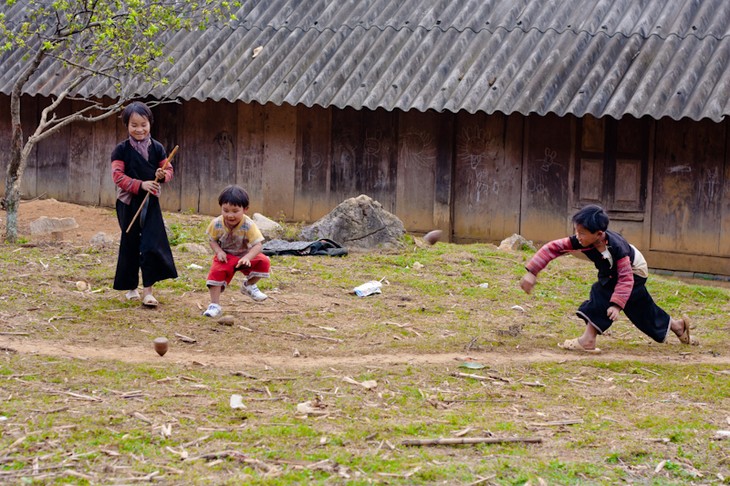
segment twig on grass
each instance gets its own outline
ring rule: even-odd
[[[497,474],[494,474],[489,476],[480,478],[478,480],[468,484],[467,486],[474,486],[482,484],[495,478]]]
[[[195,338],[189,337],[179,333],[175,332],[174,334],[177,338],[186,343],[194,343],[198,341]]]
[[[90,401],[97,402],[101,402],[104,401],[100,398],[87,395],[80,394],[72,392],[64,391],[46,390],[47,393],[56,394],[68,395],[77,399]]]
[[[396,477],[406,479],[410,478],[412,476],[422,469],[420,467],[416,467],[410,471],[407,472],[402,474],[392,473],[388,473],[378,472],[377,475],[385,477]]]
[[[517,442],[522,443],[541,443],[543,438],[522,438],[518,437],[512,438],[475,437],[472,438],[450,438],[428,439],[407,439],[402,441],[402,445],[412,446],[431,445],[452,445],[473,444],[486,443],[490,444],[509,443],[513,443]]]
[[[0,332],[0,335],[19,336],[30,336],[30,333],[24,332]]]
[[[50,323],[54,321],[55,320],[76,320],[79,318],[76,316],[52,316],[52,317],[48,319],[48,323]]]
[[[318,339],[333,342],[343,342],[343,339],[334,338],[326,336],[322,336],[295,332],[284,331],[274,330],[269,331],[272,332],[289,335],[306,339]]]
[[[279,468],[266,463],[258,459],[252,458],[240,452],[231,450],[226,450],[222,451],[209,453],[187,458],[185,462],[203,459],[209,461],[231,458],[254,467],[268,473],[279,470]]]
[[[31,409],[29,410],[36,413],[44,414],[48,414],[57,413],[65,411],[69,409],[70,408],[66,406],[58,408],[49,410]]]
[[[12,444],[2,451],[0,451],[0,456],[3,456],[10,452],[16,447],[22,443],[27,437],[28,436],[21,436],[21,437],[15,440]]]
[[[131,415],[134,417],[150,425],[154,424],[153,423],[153,421],[148,418],[141,413],[139,412],[135,412]]]
[[[535,422],[529,423],[526,425],[539,427],[554,426],[559,426],[572,425],[581,424],[585,422],[581,419],[571,419],[567,420],[558,421],[540,422]]]
[[[507,383],[513,383],[510,379],[505,378],[495,375],[490,375],[486,376],[474,374],[457,372],[453,372],[452,376],[464,378],[471,378],[476,379],[482,381],[488,381],[492,380],[501,381]]]

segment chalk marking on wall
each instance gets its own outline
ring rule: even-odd
[[[404,168],[430,169],[433,173],[436,148],[433,142],[431,135],[424,131],[409,131],[400,137],[400,151],[399,158],[404,161]]]
[[[309,158],[306,172],[307,174],[306,178],[307,182],[311,182],[317,175],[323,163],[323,159],[320,154],[311,154]]]
[[[691,166],[687,165],[677,165],[668,168],[667,171],[670,174],[686,173],[690,173],[693,171],[692,170]]]
[[[477,209],[482,201],[482,196],[488,193],[490,188],[488,171],[485,167],[487,160],[496,160],[497,154],[497,149],[490,149],[493,145],[484,130],[477,127],[464,129],[457,147],[457,158],[465,164],[468,168],[466,198],[467,198],[467,211],[471,212],[473,209]]]
[[[562,164],[556,162],[558,152],[548,147],[544,148],[544,159],[537,159],[536,161],[541,164],[540,169],[544,172],[549,172],[553,166],[557,166],[558,170],[562,168]]]
[[[711,169],[704,171],[703,177],[700,183],[699,194],[700,202],[706,210],[715,204],[719,194],[718,188],[720,184],[720,180],[718,168],[716,167]]]

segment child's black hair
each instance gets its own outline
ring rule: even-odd
[[[148,119],[151,126],[153,122],[153,115],[151,109],[143,102],[136,101],[126,106],[121,115],[124,125],[128,127],[131,116],[135,113],[139,115]]]
[[[579,210],[572,218],[572,223],[581,225],[593,234],[599,231],[606,231],[609,224],[609,218],[603,208],[597,205],[588,205]]]
[[[220,194],[218,200],[219,205],[228,204],[241,207],[245,209],[249,208],[249,197],[246,191],[238,185],[230,185],[224,189]]]

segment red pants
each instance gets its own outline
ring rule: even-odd
[[[221,262],[214,256],[210,270],[206,282],[206,286],[221,286],[225,288],[231,281],[237,271],[241,271],[244,275],[255,277],[268,278],[270,269],[270,260],[268,256],[261,253],[252,259],[250,266],[242,266],[236,269],[236,265],[241,257],[227,254],[227,262]]]

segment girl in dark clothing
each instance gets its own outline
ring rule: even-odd
[[[576,314],[586,322],[585,332],[579,337],[567,340],[560,346],[568,350],[591,352],[601,352],[596,346],[596,337],[606,331],[623,311],[627,317],[637,328],[656,342],[664,342],[670,329],[683,344],[691,344],[689,318],[673,319],[654,302],[645,286],[648,275],[648,266],[642,254],[619,234],[608,230],[609,217],[600,206],[591,205],[583,208],[572,217],[575,235],[546,243],[526,265],[527,273],[520,282],[521,288],[529,294],[536,283],[536,277],[553,259],[573,251],[581,251],[593,262],[598,271],[598,281],[592,285],[589,299],[582,303]]]
[[[143,289],[142,301],[145,306],[154,307],[159,304],[152,294],[152,287],[157,281],[178,277],[165,228],[159,201],[161,183],[170,181],[173,175],[173,167],[167,163],[167,157],[164,147],[150,136],[150,130],[153,119],[152,113],[148,106],[140,102],[133,102],[123,110],[122,119],[129,132],[129,138],[116,146],[111,155],[113,180],[117,188],[116,212],[121,230],[121,238],[116,272],[113,286],[115,290],[126,290],[128,299],[138,298],[139,272],[141,268]],[[150,196],[140,214],[128,231],[129,226],[148,192]]]

